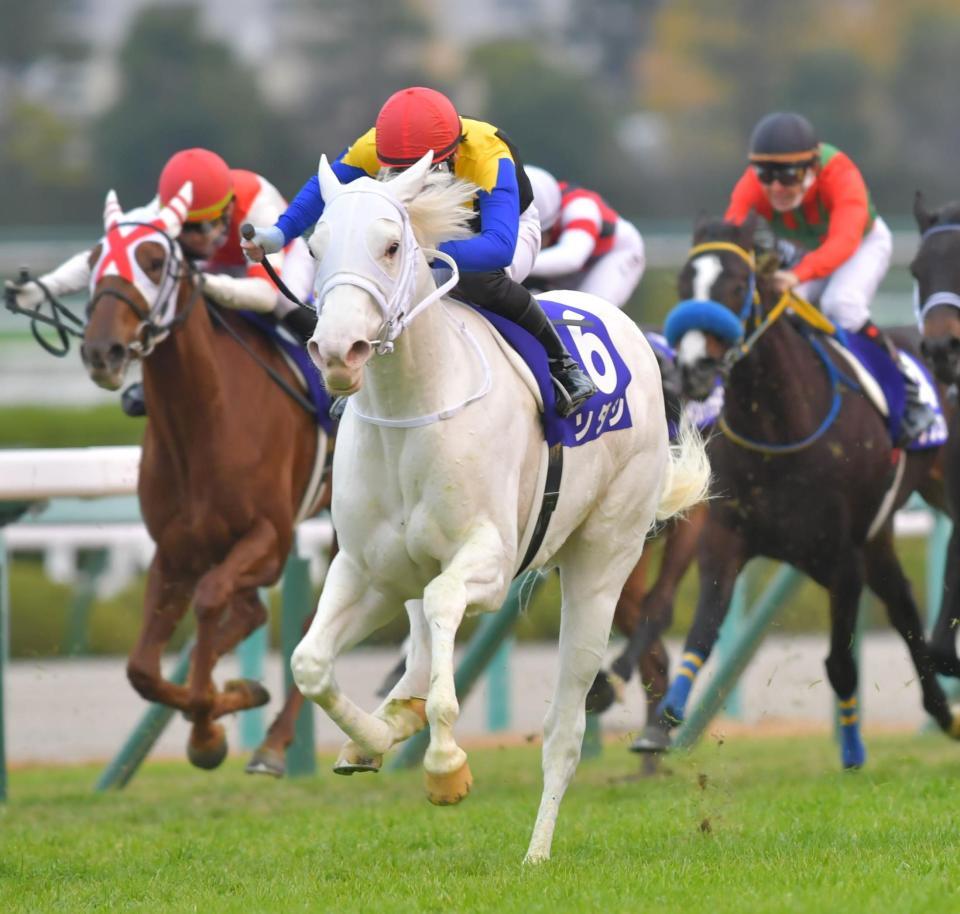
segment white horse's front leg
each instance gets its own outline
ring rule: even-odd
[[[321,706],[340,728],[372,759],[382,754],[394,743],[394,735],[389,722],[363,711],[342,693],[334,677],[334,661],[340,653],[356,644],[391,618],[398,609],[381,592],[370,587],[369,576],[346,553],[340,552],[331,565],[315,616],[308,631],[292,654],[291,665],[294,679],[300,692]]]
[[[495,606],[504,589],[503,549],[496,529],[484,526],[474,533],[443,572],[428,585],[424,594],[424,613],[429,626],[431,649],[431,678],[426,707],[431,739],[424,760],[429,800],[437,805],[456,804],[468,794],[473,781],[465,753],[456,743],[453,728],[459,715],[459,705],[455,691],[453,659],[455,636],[468,605]]]
[[[373,716],[386,721],[392,729],[394,744],[405,740],[423,728],[427,721],[425,707],[430,675],[430,652],[429,637],[421,600],[412,600],[405,603],[410,623],[410,637],[405,672],[386,697],[383,703],[373,712]],[[338,775],[379,770],[382,760],[379,756],[372,758],[352,740],[348,740],[341,748],[334,770]]]

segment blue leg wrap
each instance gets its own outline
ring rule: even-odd
[[[696,652],[689,651],[684,653],[676,675],[670,685],[668,690],[658,708],[658,714],[676,725],[684,720],[686,706],[696,677],[704,662],[704,658]]]
[[[853,769],[862,767],[866,760],[866,750],[861,737],[857,699],[854,697],[838,703],[840,727],[841,759],[844,769]]]

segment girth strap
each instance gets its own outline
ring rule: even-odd
[[[557,443],[548,449],[548,464],[543,496],[539,513],[529,545],[515,577],[519,577],[533,560],[544,540],[550,521],[558,502],[562,477],[563,463],[563,444]]]

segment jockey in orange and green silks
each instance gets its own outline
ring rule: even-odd
[[[777,112],[762,118],[752,131],[748,166],[733,189],[725,219],[740,224],[752,210],[767,220],[778,237],[798,243],[801,251],[773,275],[778,292],[793,289],[799,296],[819,305],[824,314],[844,331],[862,334],[886,351],[900,369],[895,345],[871,320],[870,304],[888,269],[892,252],[892,233],[877,213],[862,175],[851,159],[836,147],[819,141],[810,122],[799,113]],[[906,405],[901,425],[907,439],[918,436],[936,417],[921,399],[919,389],[912,376],[901,368],[906,387]]]
[[[461,273],[456,295],[513,321],[535,336],[547,352],[551,374],[558,392],[557,411],[564,416],[574,412],[596,392],[595,384],[573,359],[537,301],[520,283],[529,273],[540,247],[540,227],[532,191],[515,147],[502,131],[483,121],[460,116],[451,102],[441,93],[426,87],[409,87],[393,94],[380,110],[375,125],[338,156],[331,167],[342,184],[364,177],[377,177],[383,170],[406,169],[432,150],[434,167],[476,185],[476,232],[470,239],[442,242],[438,248],[452,258]],[[316,175],[312,175],[274,226],[256,226],[256,235],[242,246],[249,256],[256,259],[280,247],[309,229],[321,216],[325,206]]]

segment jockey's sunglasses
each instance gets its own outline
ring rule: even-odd
[[[753,163],[752,167],[760,183],[767,185],[777,181],[783,186],[796,186],[802,182],[810,164],[806,163],[787,164],[783,163]]]

